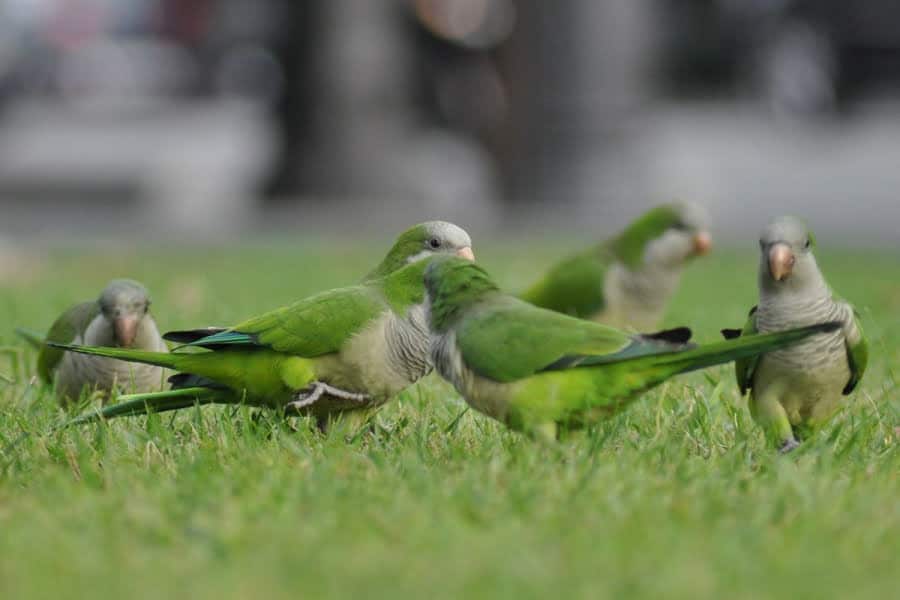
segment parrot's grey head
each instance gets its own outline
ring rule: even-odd
[[[117,279],[110,282],[103,291],[98,301],[102,316],[112,325],[116,344],[121,347],[127,348],[133,345],[140,323],[149,311],[150,301],[149,294],[145,287],[136,281],[125,279]]]
[[[413,262],[437,255],[455,255],[474,261],[471,238],[466,231],[454,224],[442,221],[429,221],[412,227],[404,232],[399,236],[381,264],[368,275],[367,279],[383,277]]]
[[[407,262],[412,262],[436,254],[453,254],[471,260],[475,258],[472,249],[472,240],[466,231],[454,224],[442,221],[430,221],[417,226],[417,234],[412,238],[419,243],[419,251],[407,257]]]
[[[709,230],[709,218],[707,212],[697,204],[684,202],[660,205],[652,209],[630,226],[617,241],[618,250],[626,262],[634,266],[641,261],[646,264],[679,267],[691,258],[708,253],[712,246],[712,240]]]
[[[760,259],[759,278],[761,288],[772,291],[781,290],[802,290],[811,285],[818,285],[822,283],[822,278],[813,253],[816,240],[803,221],[795,217],[786,216],[773,219],[760,234]]]

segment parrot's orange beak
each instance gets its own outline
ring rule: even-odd
[[[471,261],[475,261],[475,256],[471,247],[464,247],[456,250],[456,255]]]
[[[712,248],[712,239],[710,234],[705,231],[698,231],[693,237],[693,250],[695,255],[704,255],[710,252]]]
[[[789,246],[784,243],[776,243],[770,247],[768,258],[770,274],[777,281],[782,281],[791,275],[795,262],[795,257]]]
[[[114,321],[114,329],[116,341],[119,346],[124,348],[128,348],[132,346],[136,337],[138,322],[138,317],[131,315],[117,317]]]

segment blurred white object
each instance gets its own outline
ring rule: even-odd
[[[131,234],[135,229],[156,234],[190,232],[194,237],[243,227],[253,209],[266,172],[273,158],[276,135],[263,108],[258,104],[236,101],[169,103],[159,110],[133,114],[124,119],[75,110],[66,104],[30,102],[9,109],[0,138],[0,184],[14,190],[31,190],[39,193],[61,190],[45,208],[27,213],[25,203],[14,200],[11,207],[22,213],[22,221],[35,230],[103,228],[109,235]],[[104,199],[91,197],[97,188],[117,190],[111,206],[104,208]],[[8,232],[16,213],[8,210],[5,218]]]

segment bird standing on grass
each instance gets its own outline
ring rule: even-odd
[[[692,258],[709,252],[712,243],[704,211],[696,205],[679,203],[658,206],[647,212],[616,237],[556,264],[543,278],[522,294],[521,298],[537,306],[617,327],[645,331],[657,328],[662,320],[669,302],[677,288],[684,265]]]
[[[818,427],[830,419],[840,409],[842,396],[850,394],[857,386],[864,373],[868,359],[868,346],[856,313],[850,304],[834,297],[814,258],[815,239],[802,221],[792,216],[773,219],[760,237],[759,304],[751,310],[743,330],[722,330],[726,338],[735,338],[749,334],[774,332],[831,321],[840,322],[840,329],[811,337],[796,345],[736,362],[737,382],[742,394],[750,391],[750,413],[784,453],[793,450]]]
[[[115,389],[121,392],[148,392],[160,389],[164,382],[164,370],[158,366],[134,364],[107,357],[69,354],[48,343],[98,345],[164,353],[168,350],[149,311],[150,299],[147,290],[138,282],[126,279],[118,279],[110,282],[96,301],[80,303],[65,311],[52,325],[45,338],[22,329],[17,331],[39,349],[37,369],[42,381],[54,384],[57,396],[63,404],[77,401],[83,390],[97,390],[107,394]]]
[[[426,272],[427,309],[432,336],[432,360],[438,373],[454,385],[472,407],[518,430],[554,438],[560,429],[578,428],[600,420],[621,409],[641,393],[678,374],[752,356],[789,345],[817,332],[831,330],[838,325],[827,324],[696,347],[687,344],[691,334],[686,327],[650,335],[631,335],[610,327],[539,308],[501,292],[483,269],[471,262],[450,258],[434,260]]]
[[[428,330],[424,312],[423,270],[436,255],[451,254],[474,260],[469,234],[453,224],[437,221],[417,225],[401,235],[380,265],[359,285],[327,291],[245,321],[227,329],[204,329],[167,333],[165,339],[184,345],[169,354],[113,348],[60,345],[56,347],[74,352],[160,366],[175,370],[171,391],[120,398],[121,403],[87,415],[83,420],[172,410],[200,404],[219,403],[263,406],[313,415],[323,426],[332,415],[377,407],[430,371]]]

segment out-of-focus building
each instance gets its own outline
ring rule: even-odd
[[[0,5],[0,208],[6,229],[23,232],[57,228],[145,231],[149,223],[194,235],[228,228],[347,221],[364,214],[368,224],[434,216],[496,224],[517,219],[608,224],[649,204],[689,194],[709,203],[820,194],[818,186],[791,183],[801,170],[786,171],[773,152],[750,165],[744,156],[756,157],[745,141],[779,122],[765,143],[790,153],[823,135],[849,155],[884,154],[893,137],[871,139],[867,117],[872,98],[891,98],[900,82],[900,9],[890,0],[568,0],[384,0],[8,0]],[[879,167],[844,174],[848,190],[879,178]],[[842,136],[831,125],[840,122],[859,124],[866,134]],[[762,175],[766,189],[740,183]]]

